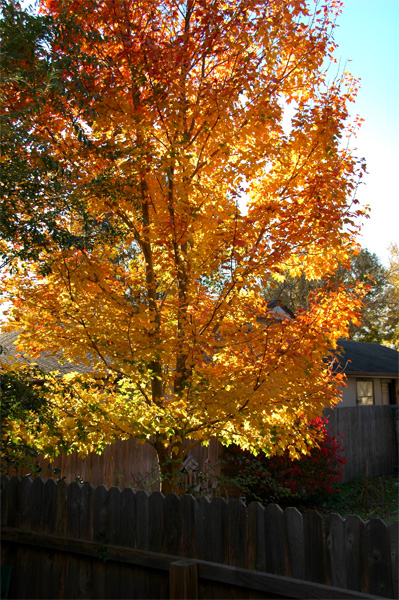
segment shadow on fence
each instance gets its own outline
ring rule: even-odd
[[[294,507],[283,510],[277,505],[264,506],[253,502],[247,507],[238,499],[230,500],[169,496],[156,492],[148,496],[146,492],[100,486],[95,489],[89,484],[72,483],[14,478],[1,478],[2,504],[2,565],[12,567],[9,598],[223,598],[364,598],[372,596],[395,598],[398,593],[398,522],[388,528],[385,523],[377,519],[364,522],[357,516],[350,516],[344,520],[338,515],[330,515],[324,521],[315,510],[301,515]]]

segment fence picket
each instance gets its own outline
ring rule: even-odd
[[[143,490],[139,490],[136,494],[136,536],[137,534],[136,542],[136,548],[143,550],[147,550],[149,541],[149,497],[148,493]]]
[[[81,498],[81,484],[74,482],[68,486],[67,495],[67,532],[71,537],[79,539],[80,535],[80,520]],[[79,575],[81,558],[68,554],[65,558],[65,569],[66,573],[65,586],[65,598],[79,598]]]
[[[43,479],[40,477],[34,480],[32,484],[31,491],[31,501],[29,519],[30,517],[30,529],[33,531],[41,531],[42,527],[42,523],[44,519],[43,510],[43,505],[44,483]]]
[[[180,499],[176,494],[170,494],[166,496],[164,503],[164,513],[163,517],[164,531],[164,552],[168,554],[178,555],[179,549],[179,545],[181,534],[181,528]]]
[[[227,517],[227,554],[225,551],[226,563],[235,566],[245,568],[247,565],[247,545],[246,541],[247,527],[247,510],[241,499],[231,498],[227,504],[227,509],[226,513]]]
[[[195,500],[192,495],[184,494],[180,500],[181,518],[181,534],[180,547],[178,553],[179,556],[188,557],[192,557],[194,552],[194,539],[195,517]]]
[[[324,531],[321,516],[313,510],[303,515],[291,507],[283,512],[277,504],[266,507],[254,502],[247,508],[237,499],[226,502],[222,497],[212,501],[187,495],[180,498],[172,494],[165,498],[158,492],[149,497],[146,492],[100,486],[97,490],[88,484],[35,480],[2,478],[2,499],[6,505],[5,542],[1,557],[19,574],[12,580],[9,597],[72,598],[168,598],[168,570],[171,563],[187,560],[198,560],[198,597],[239,599],[265,597],[261,581],[269,580],[270,590],[287,590],[288,597],[295,597],[295,590],[311,598],[365,598],[364,591],[382,597],[398,597],[398,522],[388,528],[379,518],[365,522],[351,514],[345,521],[337,514],[327,516]],[[296,583],[281,577],[282,572],[295,577]],[[265,578],[267,569],[276,572]],[[321,586],[328,581],[330,588]]]
[[[347,588],[346,560],[343,550],[345,546],[345,523],[341,516],[337,514],[332,514],[327,516],[325,523],[326,549],[326,556],[328,579],[328,583],[336,587]]]
[[[164,517],[164,506],[165,496],[160,492],[154,492],[149,496],[148,507],[148,513],[149,517],[148,522],[148,529],[149,551],[162,553],[163,547]],[[160,573],[158,577],[149,577],[149,598],[166,598],[169,592],[167,576]]]
[[[100,486],[95,489],[93,507],[93,538],[98,544],[97,556],[99,560],[93,563],[92,598],[101,600],[104,596],[104,592],[106,584],[106,562],[108,558],[107,552],[108,534],[108,490],[105,486]]]
[[[196,557],[202,560],[206,560],[209,553],[210,543],[210,522],[209,518],[211,502],[205,497],[201,497],[197,499],[195,507],[195,547]]]
[[[284,512],[285,555],[286,571],[287,576],[293,577],[299,579],[304,579],[304,547],[303,524],[302,515],[297,508],[289,507]]]
[[[53,533],[55,528],[56,520],[57,485],[57,483],[52,479],[48,479],[44,485],[43,498],[43,513],[44,517],[42,520],[42,530],[49,533]],[[31,483],[27,483],[23,480],[21,484],[21,501],[23,494],[23,488],[28,487],[26,491],[29,499],[30,495]]]
[[[8,499],[7,508],[7,520],[6,522],[9,527],[17,527],[19,523],[20,496],[20,491],[21,479],[18,477],[13,477],[9,482],[7,492]]]
[[[391,557],[392,579],[393,595],[394,599],[399,597],[399,546],[399,522],[397,521],[390,526],[389,530]]]
[[[43,509],[42,532],[53,533],[55,527],[56,511],[57,483],[52,479],[48,479],[44,485],[43,498]],[[53,583],[52,579],[53,569],[53,557],[51,552],[47,551],[42,551],[39,563],[38,592],[38,597],[42,599],[48,599],[52,598]],[[32,482],[23,477],[21,484],[21,509],[23,496],[25,494],[24,503],[30,500],[30,494]],[[21,519],[21,528],[25,527],[24,526]]]
[[[9,496],[8,487],[9,489],[9,477],[3,474],[0,481],[1,493],[1,524],[6,526],[7,520],[7,511]]]
[[[56,518],[57,484],[52,478],[45,482],[43,493],[43,508],[42,531],[50,534],[54,533]],[[39,563],[38,592],[38,598],[45,599],[51,599],[53,596],[53,572],[54,558],[53,553],[46,551],[42,551]],[[28,492],[27,496],[29,497],[32,484],[32,482],[25,482],[25,477],[21,484],[21,493],[24,486]]]
[[[19,527],[24,528],[29,527],[29,515],[31,500],[32,480],[28,477],[23,477],[21,481],[20,490],[20,504]]]
[[[81,486],[80,495],[80,509],[79,532],[79,538],[85,540],[93,540],[93,511],[94,489],[92,485],[88,483],[85,484]],[[91,596],[91,586],[93,567],[93,561],[90,559],[81,559],[79,566],[79,598],[89,599]]]
[[[122,525],[120,535],[120,544],[129,547],[136,547],[136,493],[130,488],[126,488],[122,491],[121,498],[120,518]]]
[[[108,538],[109,544],[120,545],[121,531],[122,524],[121,517],[121,491],[118,487],[114,486],[108,490],[108,501],[107,505],[108,513]],[[106,575],[105,598],[120,598],[121,596],[120,589],[121,585],[121,573],[124,578],[125,573],[121,565],[114,561],[109,561],[106,565]]]
[[[385,523],[380,519],[371,519],[365,523],[369,579],[369,593],[384,597],[393,598],[390,545],[388,528]]]
[[[227,562],[228,553],[227,540],[228,514],[227,516],[227,503],[225,499],[220,497],[215,499],[210,502],[203,503],[206,512],[205,516],[204,533],[204,538],[207,543],[207,547],[204,554],[205,560],[222,563]],[[200,498],[197,502],[201,502]]]
[[[264,536],[264,507],[258,502],[251,502],[248,508],[247,525],[248,555],[248,568],[266,571],[266,562]]]
[[[348,589],[365,592],[368,591],[368,584],[367,569],[365,547],[365,525],[362,519],[355,515],[349,515],[345,520],[345,539],[347,582]]]
[[[128,547],[134,547],[136,538],[136,493],[130,488],[126,488],[121,492],[120,505],[120,517],[119,544]],[[120,565],[120,572],[119,595],[121,599],[134,597],[134,579],[133,568],[129,565]]]
[[[281,575],[285,574],[284,526],[284,516],[281,507],[276,504],[271,504],[265,507],[264,518],[265,545],[266,561],[266,571],[274,574]]]
[[[325,548],[322,516],[316,511],[311,510],[303,514],[304,543],[305,569],[304,578],[309,581],[320,583],[327,583],[325,556]]]
[[[165,496],[160,492],[154,492],[150,495],[148,508],[149,512],[149,550],[156,552],[162,552],[163,542],[163,532],[164,528],[163,521],[164,517],[163,508]]]

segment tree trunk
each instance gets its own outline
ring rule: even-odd
[[[170,446],[166,448],[161,441],[157,441],[154,445],[158,457],[161,479],[161,491],[165,496],[171,493],[179,494],[181,491],[181,478],[180,473],[183,457],[183,444],[170,444]],[[174,453],[173,454],[172,449],[178,447],[178,452]]]

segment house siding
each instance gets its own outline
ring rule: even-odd
[[[340,408],[353,406],[357,406],[357,379],[372,379],[373,383],[374,397],[374,405],[377,406],[390,404],[387,400],[384,401],[382,390],[382,382],[386,381],[390,382],[394,381],[394,388],[395,403],[397,403],[398,393],[397,394],[398,386],[398,381],[395,382],[392,377],[372,377],[360,374],[357,376],[347,376],[347,386],[341,390],[341,394],[342,400],[337,404],[337,408]]]

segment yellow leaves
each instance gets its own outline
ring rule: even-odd
[[[46,384],[61,438],[80,452],[102,447],[117,437],[159,435],[180,445],[186,436],[204,440],[214,435],[227,442],[298,451],[301,443],[295,444],[297,414],[316,415],[336,398],[337,382],[323,360],[357,314],[357,300],[343,290],[325,290],[315,295],[308,311],[291,320],[268,310],[259,281],[284,282],[286,273],[311,279],[327,276],[348,255],[356,229],[357,211],[346,206],[357,179],[355,158],[338,146],[347,116],[346,104],[357,84],[346,74],[345,92],[334,85],[327,90],[322,66],[326,51],[331,52],[328,12],[316,36],[302,2],[266,3],[260,0],[230,8],[225,3],[193,4],[188,45],[182,48],[181,19],[172,0],[121,13],[118,3],[88,13],[82,0],[75,0],[88,22],[73,45],[84,49],[84,61],[74,54],[79,72],[92,83],[83,96],[69,78],[61,112],[52,102],[46,108],[46,122],[54,124],[56,145],[41,121],[36,131],[75,176],[71,185],[85,212],[60,215],[60,222],[81,241],[73,247],[50,252],[51,271],[44,274],[35,263],[7,280],[7,292],[13,304],[9,327],[21,329],[20,348],[37,357],[44,351],[88,370],[87,376],[63,375]],[[92,144],[84,145],[65,115],[74,115]],[[283,106],[291,102],[291,126],[285,127]],[[120,37],[128,24],[130,31],[142,31],[138,39]],[[76,92],[82,107],[79,115],[69,100]],[[62,56],[70,55],[66,39],[56,51]],[[56,16],[60,6],[57,0],[50,5]],[[92,82],[87,64],[97,73]],[[50,430],[42,435],[54,443]],[[244,194],[248,201],[247,209],[242,207]]]

